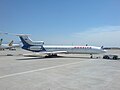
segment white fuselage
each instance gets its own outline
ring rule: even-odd
[[[6,44],[2,44],[1,46],[0,44],[0,49],[8,49],[10,47]]]
[[[46,49],[45,50],[49,52],[54,51],[67,51],[67,53],[76,54],[94,54],[105,53],[105,50],[101,49],[101,47],[89,46],[54,46],[44,45],[42,46]],[[35,47],[31,49],[36,49],[40,48],[37,46],[33,46]]]
[[[0,49],[8,49],[17,47],[21,47],[20,46],[19,44],[14,44],[11,46],[10,46],[7,44],[2,44],[1,46],[0,44]]]

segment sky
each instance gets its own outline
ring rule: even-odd
[[[120,46],[120,0],[0,0],[0,32],[5,32],[17,34],[31,34],[30,38],[36,41],[38,40],[40,41],[41,40],[45,42],[45,44],[75,45],[85,45],[85,44],[97,46]],[[8,42],[13,39],[16,43],[20,41],[18,37],[11,35],[0,35],[0,37],[4,39],[4,42]]]

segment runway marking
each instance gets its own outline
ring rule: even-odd
[[[19,75],[26,74],[34,72],[42,71],[56,68],[67,66],[77,64],[81,62],[82,61],[78,62],[72,63],[60,65],[50,67],[42,68],[34,70],[27,71],[18,73],[8,74],[9,75],[0,76],[0,79],[10,77]]]

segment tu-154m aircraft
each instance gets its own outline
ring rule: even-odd
[[[18,34],[17,37],[18,35],[21,40],[23,44],[22,48],[26,50],[34,52],[38,52],[42,54],[46,54],[48,56],[57,56],[57,54],[65,53],[66,54],[90,54],[91,56],[92,59],[92,54],[98,54],[107,52],[101,47],[91,46],[65,46],[61,45],[63,46],[59,46],[53,45],[55,46],[51,45],[44,45],[44,42],[42,41],[33,41],[27,36],[29,35],[22,34]]]

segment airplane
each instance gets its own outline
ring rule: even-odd
[[[20,44],[13,44],[13,40],[8,44],[2,44],[3,39],[1,39],[0,42],[0,50],[9,49],[9,50],[13,50],[13,48],[20,47]]]
[[[8,48],[8,44],[2,44],[3,39],[0,39],[0,50],[3,50]]]
[[[53,45],[55,46],[51,45],[44,45],[44,41],[32,41],[28,36],[30,35],[22,34],[17,34],[18,37],[19,35],[19,39],[20,37],[22,43],[23,43],[22,49],[23,49],[34,52],[38,52],[42,54],[46,54],[48,56],[57,56],[57,54],[65,53],[66,54],[90,54],[92,59],[92,56],[93,58],[92,54],[98,54],[107,52],[103,49],[103,47],[90,46],[86,45],[88,46],[59,46]]]

